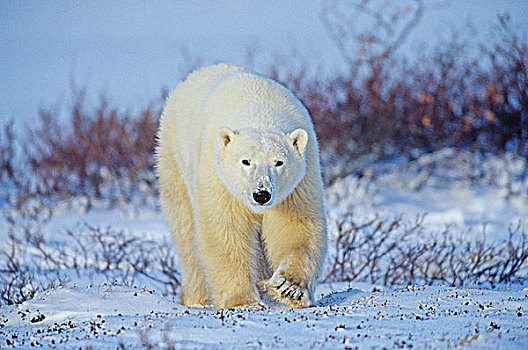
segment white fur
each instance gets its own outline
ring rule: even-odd
[[[326,252],[326,228],[317,141],[311,120],[304,106],[284,87],[242,67],[221,64],[196,71],[177,87],[168,99],[162,115],[158,134],[157,167],[161,188],[161,200],[167,221],[179,251],[182,270],[182,303],[186,305],[207,305],[211,300],[217,308],[261,304],[255,285],[257,281],[264,291],[293,307],[303,307],[313,303],[313,289]],[[272,284],[284,280],[289,281],[281,287],[290,286],[287,294],[296,295],[295,299],[277,295],[281,290]],[[253,196],[254,192],[270,194],[268,203],[259,204]],[[269,274],[270,267],[274,278]]]

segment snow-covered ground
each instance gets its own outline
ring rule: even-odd
[[[70,273],[60,286],[39,292],[34,298],[16,306],[3,306],[0,312],[0,347],[29,348],[33,346],[64,348],[91,347],[95,349],[136,348],[267,348],[433,348],[524,349],[528,346],[528,284],[500,284],[494,288],[475,282],[459,288],[442,285],[385,287],[362,282],[320,284],[317,291],[318,305],[304,310],[227,311],[219,313],[212,308],[197,309],[180,306],[177,297],[166,295],[152,283],[139,278],[129,285],[99,276]],[[416,214],[428,213],[424,226],[433,230],[448,225],[458,228],[467,238],[478,237],[483,222],[487,223],[490,240],[504,240],[508,225],[528,217],[526,183],[516,184],[518,193],[507,195],[504,187],[485,180],[471,184],[471,177],[452,179],[455,175],[440,171],[416,184],[416,170],[412,164],[403,165],[391,163],[376,176],[346,177],[337,181],[325,191],[329,218],[335,218],[350,210],[361,220],[376,215],[400,217],[411,222]],[[97,203],[86,213],[81,199],[58,204],[50,221],[40,228],[59,246],[66,240],[64,232],[75,227],[82,231],[82,223],[94,226],[124,229],[128,236],[164,242],[169,234],[161,213],[154,209],[127,207],[108,209],[104,203]],[[2,233],[1,241],[7,246],[6,235]],[[335,233],[330,225],[330,241]],[[417,159],[417,163],[425,163],[428,159]],[[501,162],[497,159],[486,162]]]
[[[13,344],[20,349],[38,347],[51,348],[131,349],[136,348],[199,349],[233,348],[240,349],[280,348],[289,349],[313,349],[328,348],[349,349],[398,348],[439,349],[460,347],[470,349],[526,349],[528,342],[528,291],[503,290],[461,289],[446,287],[413,287],[373,292],[371,286],[321,285],[318,292],[324,294],[315,307],[299,310],[281,310],[249,311],[231,310],[217,312],[211,308],[189,308],[181,306],[173,300],[139,288],[119,287],[104,284],[88,288],[64,287],[40,293],[33,299],[15,307],[3,308],[1,318],[0,339],[2,346]]]

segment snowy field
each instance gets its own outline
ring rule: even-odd
[[[18,197],[0,184],[0,348],[113,349],[255,349],[266,348],[303,349],[388,349],[397,348],[440,349],[528,349],[528,162],[508,152],[498,156],[443,149],[428,154],[418,154],[413,161],[394,159],[384,162],[357,161],[361,173],[342,173],[346,165],[335,162],[326,174],[340,174],[325,190],[329,240],[329,257],[316,292],[317,305],[300,310],[274,308],[258,311],[228,310],[217,312],[212,308],[188,308],[179,304],[178,264],[168,230],[151,187],[146,190],[147,204],[109,202],[77,197],[52,204],[34,198],[15,209]],[[0,2],[0,95],[0,127],[13,117],[17,132],[24,137],[39,108],[64,109],[72,99],[72,88],[87,88],[88,106],[105,94],[116,107],[134,110],[160,96],[162,88],[172,89],[191,67],[221,61],[246,65],[264,72],[285,57],[300,57],[323,74],[342,71],[347,65],[321,20],[323,7],[335,3],[330,0],[294,2],[207,1],[169,2],[157,5],[133,0],[125,3],[100,1],[82,2]],[[528,33],[527,0],[502,1],[485,0],[437,1],[432,4],[400,50],[411,56],[448,38],[454,29],[478,42],[486,39],[499,14],[510,12],[515,30]],[[344,251],[342,237],[359,241],[354,250]],[[374,253],[388,249],[379,257]],[[338,268],[346,272],[339,278]]]
[[[3,309],[2,314],[0,336],[2,346],[13,344],[19,349],[39,347],[50,348],[131,349],[135,348],[200,349],[232,348],[241,349],[279,348],[290,349],[317,349],[324,348],[347,349],[415,348],[422,349],[446,349],[458,347],[466,349],[525,349],[528,343],[527,308],[528,291],[502,290],[486,290],[475,288],[460,289],[447,287],[411,287],[373,292],[371,286],[321,285],[318,291],[323,295],[315,307],[299,310],[281,310],[249,311],[229,310],[217,312],[210,308],[188,308],[148,290],[104,284],[90,288],[66,287],[40,293],[34,299],[16,307]]]
[[[138,277],[128,284],[113,278],[112,272],[103,275],[80,269],[80,274],[65,270],[60,273],[67,277],[48,289],[37,293],[34,298],[16,306],[3,306],[0,315],[0,345],[18,348],[91,348],[95,349],[138,348],[196,349],[225,348],[340,348],[344,349],[409,348],[525,349],[528,345],[528,284],[498,284],[493,287],[474,281],[455,288],[440,282],[432,286],[408,285],[395,285],[391,287],[365,282],[321,283],[317,289],[318,305],[302,310],[270,309],[262,311],[227,310],[220,313],[211,308],[188,308],[179,304],[176,296],[162,295],[165,290],[151,280]],[[528,216],[526,183],[516,184],[524,194],[506,196],[504,187],[496,185],[472,185],[463,180],[445,182],[445,177],[432,175],[418,188],[405,179],[414,178],[412,166],[406,165],[404,170],[395,163],[387,165],[394,171],[384,170],[374,180],[350,176],[338,181],[326,190],[329,219],[350,210],[363,219],[384,212],[411,221],[415,214],[427,213],[425,227],[431,229],[456,226],[467,238],[479,240],[483,216],[487,218],[490,240],[504,240],[505,227]],[[109,210],[106,203],[96,203],[87,213],[82,199],[62,203],[55,208],[53,216],[40,228],[52,243],[64,251],[72,248],[64,231],[82,232],[86,225],[124,230],[126,237],[138,237],[167,245],[168,232],[160,212],[154,209],[125,206]],[[330,254],[336,232],[330,224]]]

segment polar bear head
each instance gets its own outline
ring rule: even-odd
[[[300,128],[288,133],[276,132],[268,129],[252,128],[233,130],[227,127],[222,127],[218,130],[215,146],[215,168],[216,174],[232,195],[243,203],[255,213],[262,214],[268,209],[284,200],[295,188],[304,176],[306,167],[305,151],[308,140],[308,135],[306,131]]]

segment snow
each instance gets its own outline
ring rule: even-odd
[[[528,347],[528,286],[503,284],[493,289],[474,283],[458,288],[441,285],[383,287],[361,282],[319,284],[316,292],[317,306],[299,310],[273,309],[258,311],[226,310],[218,314],[212,307],[188,308],[179,304],[177,296],[161,295],[161,291],[144,279],[137,279],[130,285],[116,282],[98,275],[76,275],[70,273],[66,282],[57,287],[38,293],[34,298],[16,306],[3,306],[0,312],[0,344],[22,349],[34,346],[65,348],[90,347],[100,349],[155,347],[168,348],[276,348],[300,349],[313,348],[446,348],[493,349],[497,348],[522,349]],[[428,213],[425,227],[432,229],[456,224],[464,235],[481,234],[476,226],[482,225],[481,218],[488,223],[488,232],[492,239],[503,239],[504,228],[519,219],[528,217],[526,202],[515,204],[515,197],[500,196],[501,187],[486,184],[466,185],[465,180],[441,182],[434,174],[417,190],[410,189],[408,180],[414,170],[395,164],[388,164],[399,171],[379,172],[377,176],[359,178],[352,175],[339,180],[326,190],[329,218],[336,217],[351,210],[356,217],[365,218],[381,213],[410,220],[417,214]],[[128,236],[162,241],[168,239],[169,233],[161,213],[154,209],[129,207],[108,209],[107,203],[94,202],[87,212],[82,199],[59,203],[50,221],[42,226],[57,243],[65,238],[62,232],[81,223],[126,230]]]
[[[355,217],[371,218],[377,215],[395,218],[402,217],[410,222],[419,215],[426,214],[423,224],[430,229],[439,231],[448,226],[453,228],[460,232],[471,230],[473,234],[482,232],[484,225],[489,238],[498,240],[507,238],[509,226],[519,223],[526,225],[528,216],[528,186],[524,185],[524,189],[516,196],[506,196],[504,187],[491,185],[480,181],[471,185],[462,179],[442,183],[438,183],[438,176],[431,175],[428,184],[417,190],[412,182],[417,176],[411,171],[397,168],[384,174],[373,180],[368,177],[357,178],[354,174],[337,180],[331,187],[326,189],[326,199],[329,210],[329,216],[335,218],[347,212],[354,213]],[[503,165],[497,164],[499,168]]]
[[[315,307],[297,310],[271,310],[254,311],[226,310],[217,313],[212,307],[200,308],[188,308],[180,305],[170,298],[162,297],[150,291],[134,288],[105,285],[88,288],[62,287],[41,293],[31,300],[17,306],[6,307],[1,312],[0,343],[5,344],[9,341],[21,350],[34,346],[65,348],[93,347],[99,349],[140,348],[148,343],[156,347],[193,348],[197,349],[228,348],[277,348],[300,349],[339,348],[453,348],[460,345],[470,349],[493,348],[524,349],[528,343],[528,290],[484,290],[476,288],[462,289],[447,287],[409,287],[400,289],[377,291],[339,284],[335,285],[322,285],[319,289],[333,292],[323,296]]]
[[[35,298],[16,307],[17,312],[9,316],[8,326],[14,326],[18,327],[34,323],[34,318],[45,314],[44,320],[38,322],[44,325],[68,321],[84,321],[98,315],[109,316],[120,314],[131,316],[139,314],[147,314],[154,310],[170,310],[173,306],[169,298],[159,296],[150,291],[120,286],[113,286],[105,283],[95,287],[90,286],[81,288],[65,288],[61,287],[43,292]]]

